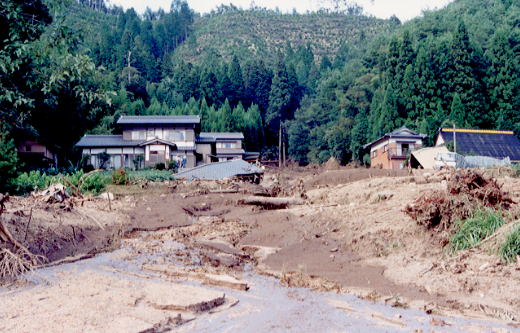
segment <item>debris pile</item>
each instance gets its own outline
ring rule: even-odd
[[[465,195],[471,200],[479,202],[482,206],[489,207],[501,208],[507,210],[514,203],[509,194],[502,191],[501,186],[497,183],[496,179],[483,177],[483,174],[467,169],[455,173],[448,184],[448,192],[452,195],[458,196]]]
[[[50,185],[47,189],[37,192],[33,192],[32,195],[35,198],[39,199],[42,203],[52,204],[59,203],[61,208],[70,211],[74,205],[71,196],[67,193],[67,189],[64,185],[60,183]]]
[[[42,258],[33,254],[13,237],[1,220],[0,221],[0,281],[8,280],[17,277],[17,276],[33,269],[33,267],[37,265]],[[9,200],[9,196],[0,194],[0,219],[5,209],[5,203]]]
[[[404,208],[404,212],[407,214],[419,224],[429,228],[438,228],[442,230],[446,230],[450,228],[454,220],[467,218],[477,209],[481,207],[487,207],[508,210],[514,202],[511,198],[508,193],[504,192],[495,179],[485,177],[477,171],[468,169],[455,172],[450,178],[446,191],[435,191],[418,197],[413,203],[408,205]]]
[[[324,166],[325,170],[339,170],[341,166],[340,164],[335,157],[331,157],[325,164]]]

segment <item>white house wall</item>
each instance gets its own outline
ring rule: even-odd
[[[108,148],[107,147],[106,152],[111,155],[118,154],[122,154],[122,148]]]

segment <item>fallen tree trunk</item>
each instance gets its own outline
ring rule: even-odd
[[[275,197],[277,198],[269,197],[246,197],[238,201],[238,204],[247,205],[253,205],[260,206],[266,209],[281,209],[286,208],[290,205],[301,205],[305,203],[302,199],[290,197]]]

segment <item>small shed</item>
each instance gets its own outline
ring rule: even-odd
[[[423,148],[412,152],[410,161],[412,169],[413,168],[434,169],[435,165],[435,159],[439,153],[447,153],[450,151],[444,146],[439,146],[437,147],[433,147]]]

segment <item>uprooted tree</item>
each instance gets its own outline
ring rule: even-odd
[[[470,216],[477,210],[484,207],[499,209],[508,210],[514,202],[508,193],[504,192],[500,184],[493,178],[487,178],[475,170],[457,170],[451,177],[447,185],[447,189],[443,191],[434,191],[418,197],[415,201],[404,208],[404,212],[407,214],[419,224],[424,226],[429,229],[437,229],[442,232],[450,229],[454,221],[458,219],[464,219]]]

